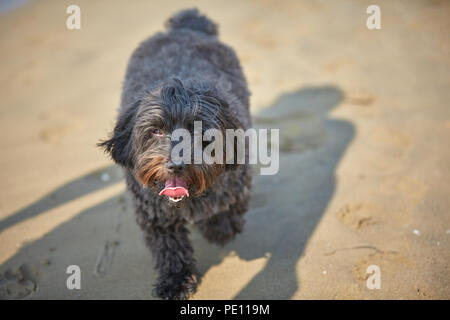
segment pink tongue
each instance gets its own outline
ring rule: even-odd
[[[165,182],[165,186],[163,190],[159,193],[160,196],[164,195],[172,197],[174,197],[189,196],[189,192],[188,192],[186,183],[185,182],[182,178],[174,177],[176,178],[169,179]]]

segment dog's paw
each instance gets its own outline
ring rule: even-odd
[[[237,215],[233,216],[228,216],[224,214],[219,214],[221,215],[211,217],[211,218],[200,226],[200,229],[204,237],[210,242],[218,245],[223,246],[235,238],[236,234],[242,232],[245,221],[242,217]]]
[[[158,297],[162,299],[169,300],[185,300],[189,298],[195,292],[200,281],[200,277],[197,271],[183,271],[177,274],[165,275],[164,277],[160,277],[154,289],[153,294]]]
[[[227,228],[225,229],[221,228],[209,227],[209,228],[203,231],[204,238],[205,237],[208,241],[208,242],[223,246],[235,238],[235,233],[231,228]]]

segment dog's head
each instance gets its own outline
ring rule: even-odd
[[[215,180],[224,171],[235,168],[236,164],[225,164],[230,156],[235,159],[236,155],[226,154],[236,152],[235,147],[229,150],[223,142],[223,161],[210,163],[195,161],[193,154],[199,150],[197,136],[209,129],[219,130],[225,138],[225,129],[239,129],[241,125],[231,112],[228,104],[222,96],[217,88],[193,83],[186,85],[177,79],[173,79],[166,84],[137,101],[120,115],[111,138],[99,144],[112,158],[116,163],[132,170],[137,181],[154,192],[166,198],[172,206],[179,207],[191,197],[200,196]],[[190,136],[190,148],[182,148],[174,160],[174,148],[179,148],[183,139],[172,139],[181,132]],[[196,121],[200,121],[202,132],[194,132]],[[209,142],[205,143],[200,140],[200,151],[204,149]],[[189,151],[189,155],[183,154]]]

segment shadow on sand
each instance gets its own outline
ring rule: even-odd
[[[282,95],[269,107],[264,109],[254,116],[254,128],[280,128],[280,170],[276,176],[261,176],[256,172],[253,182],[252,198],[245,231],[234,241],[223,248],[218,257],[226,256],[233,250],[241,259],[248,260],[264,257],[269,257],[265,267],[236,295],[234,299],[289,299],[301,287],[297,280],[296,265],[303,253],[306,244],[327,207],[334,192],[336,183],[335,170],[342,156],[354,135],[353,125],[349,122],[330,118],[328,113],[344,99],[341,92],[337,87],[326,86],[322,87],[310,87]],[[221,262],[220,258],[215,258],[201,252],[202,244],[196,242],[198,257],[202,272],[206,272],[210,266]],[[204,262],[205,256],[209,263]]]
[[[234,252],[242,259],[247,261],[263,257],[268,257],[264,268],[236,295],[234,299],[289,299],[301,287],[297,280],[296,265],[303,254],[305,246],[320,220],[334,192],[336,183],[335,170],[342,156],[354,135],[354,129],[351,123],[331,118],[328,113],[342,101],[342,93],[338,88],[330,86],[304,88],[282,95],[271,105],[254,116],[254,127],[259,128],[280,128],[280,169],[278,175],[261,177],[256,169],[253,185],[252,198],[245,231],[229,244],[220,249],[208,243],[193,229],[193,242],[200,272],[205,273],[213,266],[221,263],[224,257]],[[149,260],[149,254],[143,243],[141,234],[134,222],[134,216],[128,195],[118,195],[82,212],[76,217],[51,231],[43,237],[22,247],[19,252],[1,266],[3,278],[7,269],[25,264],[39,264],[39,261],[30,261],[30,256],[49,257],[51,265],[39,266],[41,277],[35,281],[41,287],[38,294],[33,290],[22,297],[53,298],[69,298],[65,284],[67,276],[64,272],[69,264],[77,264],[84,270],[85,292],[78,296],[82,298],[102,297],[106,298],[145,299],[151,298],[151,285],[156,279]],[[56,206],[121,180],[122,175],[118,168],[110,166],[66,184],[51,194],[0,222],[0,231],[21,221],[37,215]],[[99,278],[92,272],[108,253],[104,245],[114,240],[119,244],[105,266],[105,274]],[[64,251],[52,260],[51,246]],[[101,180],[102,173],[107,173],[110,178],[107,182]]]
[[[71,201],[106,187],[122,180],[123,176],[119,170],[114,166],[110,166],[95,171],[87,175],[81,177],[63,185],[52,192],[26,207],[14,213],[8,217],[0,221],[0,232],[14,225],[52,209]]]

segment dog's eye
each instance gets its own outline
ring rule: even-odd
[[[161,136],[162,134],[162,130],[161,130],[157,128],[155,128],[154,130],[153,128],[152,134],[157,136]]]

